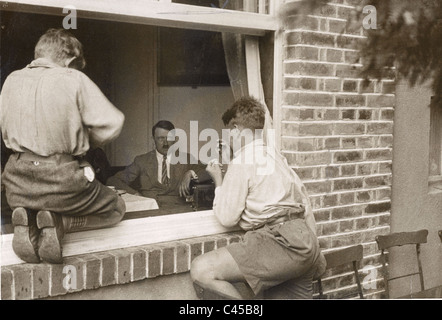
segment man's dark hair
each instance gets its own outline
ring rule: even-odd
[[[155,132],[156,128],[161,128],[170,131],[176,128],[174,126],[170,121],[164,120],[159,120],[152,128],[152,136],[154,137]]]
[[[263,105],[256,99],[252,97],[246,96],[248,97],[243,97],[234,102],[234,104],[222,115],[222,120],[225,126],[229,124],[234,125],[235,124],[253,130],[259,129],[263,129],[265,120],[265,110]]]
[[[40,38],[36,45],[34,53],[34,58],[49,58],[53,61],[59,64],[63,63],[67,59],[76,57],[71,63],[70,67],[80,70],[84,68],[86,63],[83,54],[83,48],[81,42],[69,32],[64,29],[49,29]]]

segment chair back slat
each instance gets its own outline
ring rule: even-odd
[[[419,244],[427,242],[428,230],[421,230],[413,232],[403,232],[393,233],[388,235],[378,236],[376,238],[380,251],[381,250],[387,249],[391,247],[412,244]]]
[[[327,262],[327,269],[335,267],[355,261],[360,261],[363,257],[363,249],[362,245],[358,245],[350,247],[331,252],[324,254]]]
[[[346,264],[352,264],[353,270],[357,285],[359,296],[362,299],[364,299],[363,291],[359,277],[358,270],[358,263],[362,260],[363,256],[363,247],[364,246],[360,245],[353,246],[326,253],[324,255],[326,259],[327,263],[327,269],[329,269],[340,266]],[[319,296],[321,300],[325,298],[323,291],[322,283],[319,277],[318,282]]]

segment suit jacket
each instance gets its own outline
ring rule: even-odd
[[[179,193],[179,186],[182,178],[188,170],[194,170],[202,182],[211,178],[205,170],[205,166],[201,163],[195,164],[190,164],[190,155],[187,153],[187,164],[170,164],[170,177],[168,186],[161,184],[158,180],[158,163],[156,155],[156,150],[154,150],[142,155],[136,156],[133,163],[107,180],[107,185],[115,186],[118,189],[123,189],[130,193],[134,194],[138,191],[143,196],[156,199],[160,206],[166,204],[163,202],[177,202],[182,205],[185,200],[180,198]]]

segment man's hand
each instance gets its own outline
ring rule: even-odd
[[[222,175],[222,166],[224,165],[220,164],[216,159],[209,162],[206,168],[207,173],[208,172],[215,184],[215,187],[221,186],[223,178]]]
[[[198,178],[196,174],[193,170],[188,170],[184,175],[181,181],[179,188],[179,193],[181,197],[185,197],[189,195],[190,195],[190,187],[189,187],[191,179],[196,179]]]
[[[232,148],[231,147],[225,140],[219,139],[217,141],[217,152],[219,153],[221,157],[220,161],[224,164],[228,164],[232,160],[233,154]]]

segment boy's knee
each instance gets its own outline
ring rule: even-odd
[[[207,259],[202,255],[197,257],[192,261],[190,269],[190,274],[192,281],[202,281],[210,274],[208,268]]]
[[[118,214],[121,220],[126,212],[126,206],[124,200],[120,197],[118,197],[117,202],[117,204],[115,210]]]

